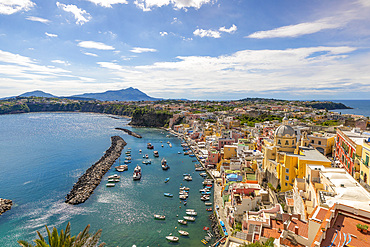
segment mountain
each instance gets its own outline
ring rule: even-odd
[[[91,98],[96,99],[102,101],[151,101],[162,100],[159,98],[155,98],[151,97],[139,90],[131,87],[128,87],[130,88],[114,91],[112,90],[101,93],[88,93],[77,95],[71,96],[74,97]]]
[[[18,96],[21,97],[32,97],[30,96],[39,97],[58,97],[48,93],[46,93],[42,91],[38,90],[30,92],[28,92],[24,93]]]

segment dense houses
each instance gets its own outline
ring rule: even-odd
[[[370,147],[370,121],[362,116],[352,116],[321,110],[316,110],[306,106],[285,103],[277,104],[256,101],[246,106],[238,106],[237,102],[227,102],[232,108],[209,112],[200,109],[217,109],[218,105],[202,102],[185,105],[171,106],[176,111],[168,126],[170,130],[184,139],[215,181],[215,201],[217,213],[222,228],[226,227],[228,234],[225,246],[270,242],[275,246],[370,246],[370,234],[366,234],[370,221],[370,186],[369,169]],[[241,123],[241,116],[257,117],[268,112],[281,118],[269,121]]]

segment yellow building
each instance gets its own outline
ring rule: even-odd
[[[229,159],[236,158],[237,156],[237,151],[238,147],[234,145],[225,145],[223,149],[224,151],[224,159]]]
[[[362,147],[362,152],[360,162],[360,181],[362,181],[367,184],[370,185],[369,173],[370,157],[370,137],[368,140],[364,140]]]
[[[312,135],[308,135],[308,138],[310,142],[310,145],[317,149],[320,152],[325,155],[327,155],[332,154],[335,142],[335,135],[333,135],[326,133],[313,133]]]
[[[288,125],[280,125],[275,132],[274,146],[266,146],[263,148],[265,153],[263,164],[263,169],[271,174],[275,179],[270,177],[271,180],[277,181],[281,188],[281,191],[287,191],[293,188],[294,184],[295,178],[304,178],[306,175],[306,165],[322,165],[327,167],[331,167],[331,161],[329,160],[316,149],[308,147],[309,141],[305,132],[299,144],[296,143],[296,135],[294,129]]]

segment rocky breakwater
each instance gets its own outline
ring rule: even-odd
[[[12,201],[8,199],[4,199],[0,198],[0,215],[1,215],[5,212],[11,209],[12,205]]]
[[[137,138],[142,138],[142,136],[138,134],[133,132],[130,130],[123,128],[118,127],[114,129],[125,131],[123,132],[125,132],[132,136],[136,137]]]
[[[69,194],[67,194],[65,202],[73,205],[82,203],[86,201],[90,196],[93,192],[96,187],[100,184],[101,180],[106,173],[117,159],[119,158],[124,147],[127,143],[119,136],[112,136],[111,139],[112,144],[102,157],[93,165],[89,168],[85,172],[74,185],[72,189]]]

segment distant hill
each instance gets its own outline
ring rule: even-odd
[[[96,99],[102,101],[151,101],[162,100],[159,98],[155,98],[151,97],[139,90],[131,87],[128,87],[130,88],[114,91],[112,90],[101,93],[87,93],[78,95],[70,96],[72,97],[87,98],[91,98]]]
[[[56,96],[55,96],[49,93],[46,93],[40,90],[35,90],[37,91],[28,92],[24,93],[18,96],[21,97],[32,97],[30,96],[39,97],[58,97]]]

